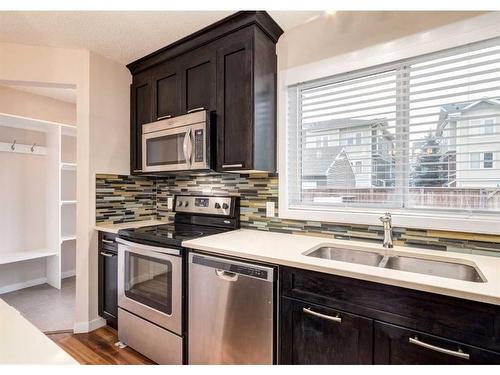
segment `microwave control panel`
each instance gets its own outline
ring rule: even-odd
[[[195,152],[195,162],[203,162],[204,160],[204,130],[202,129],[198,129],[194,131],[194,138],[195,148],[194,146]]]

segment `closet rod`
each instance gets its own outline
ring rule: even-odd
[[[19,144],[15,139],[12,143],[0,142],[0,152],[21,153],[25,154],[40,155],[46,155],[47,151],[46,147],[36,145],[36,143],[32,144]]]

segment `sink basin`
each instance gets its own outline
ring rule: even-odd
[[[464,264],[406,256],[392,255],[384,255],[380,253],[360,250],[342,248],[336,247],[325,246],[303,254],[306,256],[371,266],[421,274],[430,275],[473,282],[487,282],[474,266]]]
[[[307,254],[304,254],[308,256],[325,259],[354,263],[372,266],[378,266],[381,261],[382,261],[383,257],[381,254],[374,252],[370,252],[358,250],[345,249],[341,248],[331,247],[321,247]]]
[[[390,256],[385,264],[385,268],[410,272],[437,276],[473,282],[486,282],[477,271],[475,267],[468,265],[456,263],[418,258],[402,256]]]

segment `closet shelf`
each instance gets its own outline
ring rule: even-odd
[[[61,243],[64,242],[69,241],[76,240],[76,234],[71,234],[73,235],[62,235],[61,239]]]
[[[42,258],[56,255],[59,252],[46,249],[37,249],[35,250],[24,251],[12,252],[0,253],[0,265],[29,260],[34,259]]]
[[[74,205],[78,202],[75,200],[63,200],[59,203],[62,205]]]
[[[76,163],[72,163],[62,162],[61,165],[61,169],[63,170],[67,170],[72,171],[76,170],[77,165]]]

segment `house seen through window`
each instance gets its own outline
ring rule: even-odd
[[[288,173],[287,182],[289,207],[389,207],[415,209],[428,209],[500,211],[500,129],[497,125],[500,121],[500,39],[487,41],[366,70],[294,85],[288,88]]]

